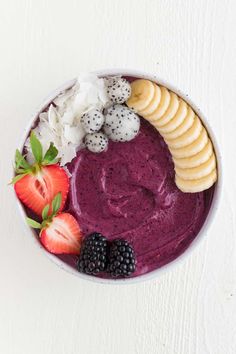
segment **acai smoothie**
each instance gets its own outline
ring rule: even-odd
[[[85,235],[97,230],[109,239],[124,238],[132,244],[137,258],[137,265],[134,277],[156,269],[178,257],[189,245],[199,232],[207,216],[211,204],[214,188],[194,194],[181,192],[174,183],[174,168],[171,155],[163,139],[151,125],[142,119],[139,135],[131,141],[126,143],[119,143],[110,141],[107,151],[98,154],[94,154],[87,150],[81,150],[73,161],[67,166],[72,176],[70,182],[69,205],[68,209],[78,220],[82,230]]]
[[[36,234],[46,251],[53,254],[78,272],[103,278],[120,278],[135,277],[149,273],[171,262],[183,253],[197,236],[207,218],[213,198],[217,176],[217,163],[213,144],[206,128],[197,114],[189,104],[174,92],[165,87],[147,79],[131,77],[114,76],[100,77],[94,74],[83,74],[67,89],[60,92],[38,116],[25,142],[23,151],[16,150],[15,161],[15,176],[12,182],[17,196],[25,207],[28,225],[37,230]]]

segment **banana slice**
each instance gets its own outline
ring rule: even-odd
[[[159,86],[155,84],[154,85],[154,90],[155,88],[154,95],[154,96],[149,105],[143,110],[139,111],[139,114],[144,117],[147,115],[152,114],[157,108],[160,103],[161,99],[161,90]]]
[[[137,79],[131,83],[131,95],[126,104],[151,123],[159,132],[163,137],[168,146],[172,156],[175,168],[175,181],[178,188],[182,191],[188,193],[193,193],[200,192],[209,188],[214,184],[217,179],[216,157],[214,153],[213,147],[206,130],[201,121],[190,106],[173,92],[148,80],[142,79]]]
[[[194,122],[194,118],[195,114],[191,108],[192,107],[188,107],[188,111],[187,115],[184,120],[182,124],[177,128],[173,131],[169,133],[164,133],[162,134],[165,140],[170,140],[175,139],[182,135],[183,134],[189,129],[191,128]]]
[[[179,100],[178,96],[175,93],[171,92],[170,93],[170,102],[168,107],[166,111],[163,116],[159,119],[158,120],[158,126],[160,127],[167,124],[173,118],[177,112],[179,107]],[[145,117],[148,120],[153,124],[157,119],[156,120],[155,111],[152,115]]]
[[[215,156],[213,153],[212,156],[204,163],[203,164],[193,168],[183,169],[176,167],[175,166],[175,171],[178,177],[179,177],[186,180],[193,180],[200,179],[208,175],[214,170],[216,166],[216,161]]]
[[[161,127],[160,128],[159,123],[158,121],[154,123],[153,124],[161,134],[169,133],[173,131],[180,126],[183,122],[187,114],[188,108],[186,102],[182,100],[180,100],[179,108],[177,112],[171,121],[167,124]]]
[[[208,136],[206,131],[204,127],[203,128],[198,138],[191,144],[182,148],[176,149],[170,148],[170,151],[173,157],[176,158],[180,159],[185,158],[192,157],[192,156],[197,154],[205,147],[208,142]]]
[[[129,108],[133,108],[134,110],[138,112],[145,109],[151,102],[154,96],[155,91],[155,87],[153,83],[151,81],[143,79],[139,79],[134,81],[131,83],[131,94],[130,98],[126,102]]]
[[[177,149],[182,148],[189,145],[195,141],[199,136],[203,127],[201,122],[199,118],[195,115],[194,122],[192,126],[189,130],[179,137],[173,140],[170,140],[166,141],[167,144],[169,148]]]
[[[182,192],[189,193],[194,193],[203,191],[210,188],[216,181],[217,179],[217,172],[215,168],[210,174],[200,179],[192,180],[187,180],[183,179],[177,175],[176,174],[175,181],[177,186]]]
[[[151,115],[147,115],[146,118],[148,120],[156,120],[160,119],[167,110],[170,103],[170,94],[168,90],[164,87],[161,86],[160,88],[161,92],[161,99],[159,104],[157,108]]]
[[[213,153],[213,149],[212,144],[210,140],[208,140],[208,142],[206,145],[200,152],[193,156],[186,158],[177,159],[179,158],[173,158],[173,161],[175,165],[175,167],[182,168],[182,169],[186,168],[186,169],[195,167],[200,165],[204,163],[210,158]]]

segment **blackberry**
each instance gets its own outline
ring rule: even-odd
[[[95,232],[87,236],[82,245],[80,255],[77,264],[78,271],[88,274],[92,275],[96,275],[98,273],[102,272],[106,269],[107,261],[107,253],[108,247],[106,238],[99,233]]]
[[[115,277],[122,276],[130,276],[135,270],[135,256],[134,251],[131,245],[126,241],[121,239],[117,239],[112,242],[110,248],[109,257],[109,261],[107,269],[108,273]]]

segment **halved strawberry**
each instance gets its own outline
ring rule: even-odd
[[[52,221],[48,227],[43,229],[40,234],[40,238],[41,242],[48,251],[54,254],[79,254],[81,245],[81,232],[78,224],[75,218],[71,214],[67,213],[62,213],[54,217]]]
[[[27,222],[31,227],[41,229],[39,236],[40,236],[40,240],[43,245],[50,253],[57,254],[79,254],[81,246],[81,231],[79,225],[76,220],[71,214],[67,213],[61,213],[57,214],[60,209],[61,203],[61,193],[58,193],[53,200],[51,204],[46,205],[42,213],[43,222],[41,224],[27,217]],[[52,209],[52,214],[49,215],[49,209]]]
[[[42,166],[40,170],[34,174],[30,173],[26,175],[21,179],[15,183],[14,187],[16,193],[18,197],[26,206],[34,211],[37,215],[41,215],[43,209],[45,205],[50,204],[57,193],[60,192],[62,193],[62,201],[60,209],[61,210],[63,209],[67,196],[69,188],[69,180],[67,175],[64,169],[57,165],[52,165],[50,166]]]
[[[58,160],[55,159],[58,152],[54,145],[52,143],[44,156],[42,154],[42,146],[32,130],[30,137],[31,148],[35,159],[35,163],[31,165],[29,164],[18,150],[16,151],[15,160],[16,167],[15,168],[17,176],[13,180],[15,191],[19,199],[28,207],[34,211],[37,215],[41,215],[43,208],[48,204],[50,204],[57,193],[61,192],[62,197],[60,210],[63,209],[68,194],[69,186],[69,179],[67,174],[64,169],[57,164]]]

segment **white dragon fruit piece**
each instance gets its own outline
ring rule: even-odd
[[[93,109],[83,114],[80,120],[82,126],[86,133],[91,133],[98,132],[101,128],[103,124],[105,119],[103,114],[97,109]]]
[[[131,93],[131,88],[130,84],[126,79],[119,77],[112,77],[114,78],[109,78],[107,81],[107,93],[111,101],[114,103],[122,104],[123,103],[130,97]]]
[[[124,142],[129,141],[135,138],[139,131],[140,127],[140,120],[138,116],[131,110],[125,106],[117,104],[109,108],[106,113],[105,118],[104,131],[109,138],[114,141]]]
[[[94,132],[96,133],[87,134],[85,137],[85,145],[89,151],[96,153],[99,153],[107,149],[108,143],[108,139],[106,135],[104,133],[100,132]]]

